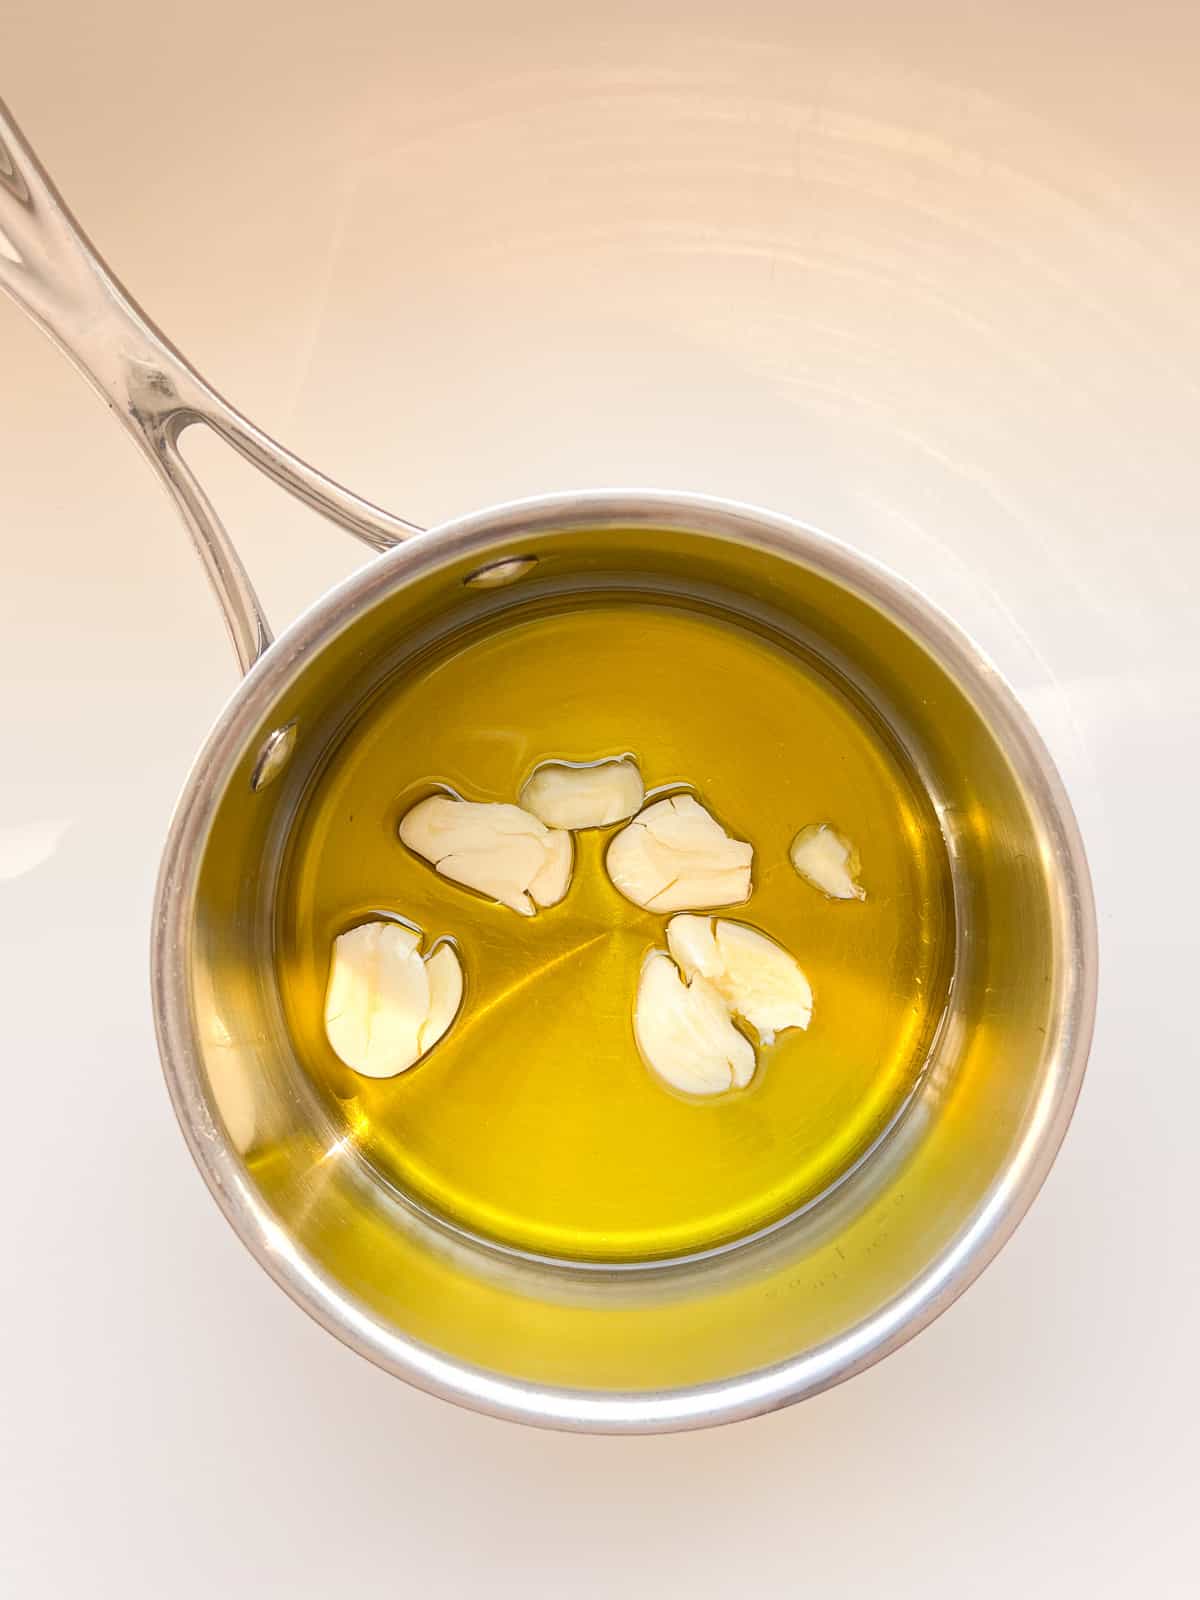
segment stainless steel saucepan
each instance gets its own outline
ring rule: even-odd
[[[698,497],[595,491],[500,506],[424,532],[346,491],[266,437],[216,393],[140,311],[89,245],[5,109],[0,104],[0,282],[98,389],[176,501],[218,597],[244,674],[187,778],[166,846],[153,918],[152,990],[164,1072],[185,1138],[213,1196],[249,1249],[290,1296],[333,1334],[382,1367],[434,1393],[500,1416],[561,1428],[645,1432],[733,1421],[808,1396],[867,1367],[925,1326],[980,1273],[1024,1215],[1054,1159],[1080,1089],[1094,1014],[1097,950],[1088,867],[1068,802],[1048,754],[1013,696],[969,641],[903,582],[834,541],[784,517]],[[890,1136],[823,1201],[763,1235],[719,1252],[646,1267],[602,1269],[520,1256],[450,1229],[381,1183],[337,1134],[298,1062],[283,1020],[270,949],[279,866],[300,798],[357,712],[422,644],[601,578],[607,590],[689,586],[771,607],[778,622],[851,671],[905,744],[941,818],[953,878],[957,937],[950,1005],[916,1095]],[[208,426],[283,487],[382,553],[273,640],[241,561],[177,446],[191,425]]]

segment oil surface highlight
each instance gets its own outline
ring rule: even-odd
[[[362,1156],[393,1185],[457,1225],[518,1249],[579,1260],[636,1261],[710,1248],[763,1226],[821,1195],[878,1139],[912,1092],[945,1001],[953,937],[948,861],[928,799],[895,743],[844,682],[804,651],[713,611],[649,598],[593,600],[536,615],[514,613],[401,673],[353,725],[313,788],[294,828],[280,897],[276,944],[283,1003],[298,1055]],[[635,1046],[631,1017],[640,962],[651,945],[663,946],[666,918],[631,906],[608,882],[602,856],[615,828],[575,835],[575,874],[564,902],[527,920],[443,879],[399,844],[395,829],[406,808],[442,783],[473,799],[513,801],[532,767],[552,757],[587,760],[630,751],[650,787],[688,783],[731,832],[756,846],[752,900],[724,913],[761,929],[797,956],[816,993],[813,1024],[759,1049],[759,1070],[748,1089],[703,1102],[673,1095],[645,1069]],[[401,916],[423,927],[428,942],[452,935],[466,966],[467,992],[457,1026],[416,1068],[390,1081],[361,1079],[336,1060],[323,1035],[323,1001],[333,937],[370,915]],[[831,903],[795,875],[787,848],[800,825],[829,820],[860,847],[866,902]]]

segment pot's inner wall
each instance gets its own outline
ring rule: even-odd
[[[1044,1063],[1054,1043],[1061,976],[1054,958],[1061,917],[1052,850],[996,741],[948,675],[904,630],[858,596],[781,556],[694,533],[609,529],[536,534],[497,546],[492,555],[537,554],[537,567],[509,589],[471,590],[462,580],[489,558],[477,550],[388,594],[297,670],[226,786],[201,865],[190,963],[197,1020],[214,1104],[259,1196],[315,1268],[390,1331],[495,1373],[545,1384],[635,1391],[712,1382],[792,1358],[848,1331],[901,1295],[986,1212],[1019,1145],[1050,1112]],[[940,812],[954,870],[959,936],[953,997],[934,1057],[902,1125],[847,1181],[805,1214],[759,1241],[708,1259],[638,1271],[578,1271],[509,1256],[451,1235],[409,1208],[364,1169],[293,1056],[274,982],[271,948],[275,886],[293,815],[324,753],[379,684],[412,653],[497,606],[527,604],[536,587],[598,585],[636,571],[648,581],[706,586],[774,615],[856,682],[901,737]],[[248,779],[261,737],[295,716],[299,729],[295,758],[284,776],[255,796]]]

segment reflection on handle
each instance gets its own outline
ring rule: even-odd
[[[387,549],[419,530],[413,525],[356,496],[280,446],[225,401],[177,351],[131,299],[89,243],[0,100],[0,284],[62,350],[104,398],[147,457],[179,509],[218,598],[243,671],[248,670],[271,642],[271,633],[248,576],[222,524],[177,447],[180,434],[192,423],[204,422],[277,483],[378,551]]]

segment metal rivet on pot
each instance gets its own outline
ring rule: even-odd
[[[293,720],[272,732],[265,740],[258,754],[250,780],[252,790],[258,792],[269,784],[286,766],[294,750],[297,737],[297,722]]]
[[[468,576],[464,581],[467,586],[487,588],[506,586],[516,581],[528,573],[536,564],[538,558],[531,556],[509,558],[486,565]]]

